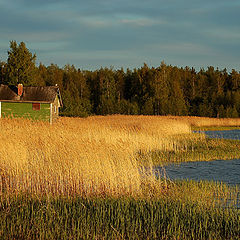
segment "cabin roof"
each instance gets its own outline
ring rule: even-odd
[[[53,103],[58,95],[60,103],[61,107],[62,106],[62,102],[60,92],[58,86],[48,86],[28,87],[23,87],[23,92],[21,96],[18,95],[18,88],[15,86],[10,86],[1,84],[0,87],[0,101],[19,102],[44,102]]]

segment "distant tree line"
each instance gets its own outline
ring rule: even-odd
[[[109,68],[103,68],[93,71],[77,69],[74,65],[67,65],[61,68],[54,64],[47,66],[41,64],[37,67],[35,63],[36,57],[26,47],[25,43],[22,42],[18,45],[15,41],[11,41],[7,62],[0,62],[0,82],[4,84],[13,84],[22,83],[26,86],[48,86],[58,84],[62,95],[64,105],[60,113],[65,116],[80,116],[116,114],[128,114],[134,115],[138,114],[149,115],[182,115],[216,117],[240,117],[240,72],[233,69],[229,74],[226,69],[222,70],[216,69],[211,66],[204,70],[197,71],[193,68],[186,67],[184,68],[168,65],[162,62],[158,68],[150,67],[145,64],[139,69],[128,70]]]

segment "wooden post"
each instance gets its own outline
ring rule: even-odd
[[[50,124],[52,124],[52,103],[50,103]]]

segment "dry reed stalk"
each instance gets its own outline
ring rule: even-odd
[[[157,149],[174,149],[176,146],[175,134],[190,134],[190,127],[187,123],[173,119],[159,117],[137,116],[108,116],[106,117],[90,117],[85,119],[75,118],[62,118],[56,123],[51,126],[47,123],[39,122],[38,123],[20,119],[20,120],[1,119],[0,124],[0,167],[2,179],[2,191],[9,193],[13,193],[28,192],[38,194],[65,195],[80,195],[84,196],[95,195],[110,195],[114,196],[125,195],[137,196],[142,194],[142,184],[143,178],[139,170],[139,166],[135,156],[138,151],[151,151]],[[153,178],[151,174],[147,177],[151,182]]]
[[[190,125],[199,127],[210,126],[222,126],[220,127],[229,126],[240,126],[240,118],[218,118],[200,117],[175,117],[173,118],[178,119],[184,121],[185,121],[190,124]]]

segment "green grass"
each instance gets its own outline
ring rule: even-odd
[[[192,130],[195,131],[213,131],[228,130],[240,130],[240,126],[206,126],[202,127],[192,126]]]
[[[127,198],[123,199],[77,198],[40,199],[24,195],[26,196],[16,197],[8,199],[2,198],[0,204],[0,239],[199,239],[240,239],[240,211],[236,209],[212,208],[204,207],[195,203],[169,199],[149,200],[139,199],[139,200]]]
[[[220,207],[227,208],[225,207],[236,208],[240,208],[240,191],[239,186],[230,186],[224,183],[219,183],[219,182],[203,180],[199,181],[189,180],[175,180],[172,182],[172,186],[170,185],[168,193],[170,197],[176,200],[187,202],[194,202],[200,205],[211,207]]]
[[[233,201],[239,194],[239,189],[222,184],[204,181],[197,182],[193,181],[176,181],[174,182],[167,182],[168,189],[160,194],[157,190],[152,189],[145,186],[146,190],[144,197],[132,198],[127,197],[117,198],[105,197],[107,198],[93,197],[84,198],[82,197],[59,197],[23,195],[13,196],[0,196],[0,239],[240,239],[240,209],[233,208],[235,207],[225,202],[230,196]]]
[[[205,161],[216,160],[220,159],[225,160],[231,159],[240,158],[240,141],[238,140],[218,139],[214,139],[206,138],[206,140],[199,140],[195,139],[194,141],[186,141],[185,139],[183,144],[178,143],[179,146],[185,146],[171,151],[154,151],[147,153],[139,153],[138,156],[139,162],[143,164],[151,159],[153,165],[157,166],[162,165],[166,165],[170,163],[177,162],[200,161]]]

